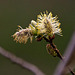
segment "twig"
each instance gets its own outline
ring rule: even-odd
[[[68,65],[68,68],[71,74],[74,75],[75,75],[75,71],[74,73]]]
[[[49,39],[47,39],[47,38],[43,36],[44,39],[48,42],[49,42],[52,47],[57,54],[58,57],[64,62],[63,56],[60,54],[59,50],[58,50],[53,42],[54,37],[55,39],[55,34],[53,37],[49,37]],[[75,73],[71,70],[69,66],[67,67],[71,74],[74,75],[75,75]]]
[[[63,58],[59,51],[56,47],[53,42],[53,38],[49,40],[45,37],[43,37],[46,41],[50,43],[50,44],[56,52],[58,57],[62,60],[63,60]]]
[[[0,48],[0,54],[9,59],[13,62],[27,69],[31,71],[36,75],[46,75],[40,70],[39,69],[39,68],[32,64],[18,57],[17,57],[13,54],[5,50],[1,47]]]

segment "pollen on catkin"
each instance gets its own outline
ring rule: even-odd
[[[48,14],[47,10],[46,12],[42,13],[41,14],[37,16],[37,24],[38,34],[43,34],[47,35],[52,36],[55,34],[57,34],[61,36],[62,36],[61,30],[62,31],[60,27],[61,22],[60,24],[59,20],[57,20],[58,17],[57,16],[53,17],[51,12]]]
[[[19,29],[18,32],[17,32],[13,35],[14,41],[21,43],[26,43],[29,37],[31,42],[32,42],[33,34],[32,36],[32,31],[28,28],[25,29]]]
[[[39,36],[42,38],[44,35],[47,39],[50,35],[51,38],[54,34],[57,34],[61,36],[62,36],[62,32],[61,34],[62,31],[60,27],[61,23],[60,24],[59,20],[56,19],[59,17],[55,16],[54,18],[51,12],[49,14],[46,10],[46,12],[40,13],[40,15],[37,15],[37,20],[36,21],[32,20],[31,21],[31,22],[27,28],[25,29],[24,30],[21,26],[17,26],[19,27],[17,32],[13,35],[14,40],[17,42],[22,43],[26,43],[29,38],[30,38],[31,43],[34,35],[36,38]]]

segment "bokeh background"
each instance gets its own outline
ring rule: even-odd
[[[54,72],[59,61],[59,58],[55,58],[48,54],[46,50],[46,46],[47,42],[43,40],[41,42],[37,42],[34,38],[32,43],[31,44],[29,40],[26,44],[21,44],[14,42],[12,37],[10,36],[12,35],[16,32],[17,26],[17,25],[21,25],[24,28],[30,24],[31,20],[36,20],[38,14],[40,14],[40,12],[46,11],[46,10],[53,13],[53,16],[57,15],[59,20],[60,20],[61,24],[62,31],[63,35],[63,37],[61,37],[57,35],[56,36],[55,40],[54,41],[61,53],[63,54],[67,46],[67,44],[68,44],[73,32],[75,29],[75,0],[0,0],[0,46],[2,47],[8,51],[13,53],[17,56],[35,65],[41,69],[46,75],[53,75]],[[33,73],[21,67],[16,64],[12,63],[10,60],[5,58],[4,56],[0,55],[0,75],[33,75]]]

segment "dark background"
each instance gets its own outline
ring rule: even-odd
[[[47,10],[48,12],[52,12],[54,17],[56,15],[57,15],[59,20],[60,20],[61,24],[62,31],[63,35],[63,37],[56,35],[56,37],[54,41],[61,53],[63,54],[68,44],[73,32],[75,29],[75,0],[0,0],[0,46],[7,50],[8,51],[13,53],[17,56],[37,66],[47,75],[53,75],[54,71],[55,70],[58,63],[59,62],[59,58],[55,58],[48,54],[46,50],[46,44],[48,43],[43,40],[41,42],[37,42],[34,38],[32,43],[31,44],[29,40],[26,44],[21,44],[14,42],[12,37],[10,36],[12,35],[16,32],[17,26],[18,24],[22,26],[24,28],[29,25],[30,21],[32,20],[36,20],[38,14],[41,14],[39,13]],[[33,75],[33,73],[21,67],[16,64],[13,63],[9,60],[4,57],[5,56],[0,55],[0,75]]]

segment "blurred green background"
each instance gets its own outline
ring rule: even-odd
[[[53,75],[54,71],[55,70],[57,65],[59,61],[59,58],[55,58],[48,54],[46,50],[46,46],[47,42],[43,40],[40,42],[38,42],[34,39],[32,43],[31,44],[29,40],[26,44],[21,44],[14,42],[12,37],[10,36],[12,35],[16,32],[17,26],[18,24],[22,26],[24,28],[29,25],[29,24],[31,20],[36,20],[37,16],[41,12],[48,10],[48,12],[52,12],[54,17],[56,15],[57,15],[59,20],[60,20],[61,24],[62,31],[63,35],[63,37],[61,37],[57,35],[56,36],[55,40],[54,41],[61,53],[63,54],[67,46],[67,44],[68,44],[73,32],[75,29],[75,0],[0,0],[0,46],[7,50],[8,51],[13,53],[17,56],[37,66],[47,75]],[[13,63],[9,60],[4,57],[5,56],[0,55],[0,75],[34,75],[33,73],[19,66],[18,65]]]

